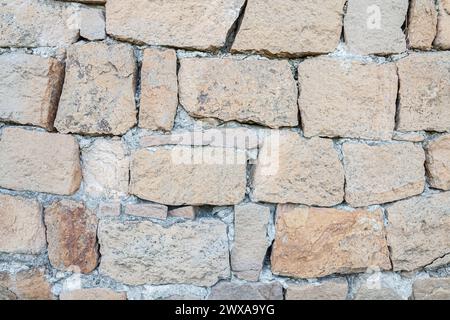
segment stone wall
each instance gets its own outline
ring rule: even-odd
[[[450,299],[450,50],[450,0],[167,0],[92,0],[80,1],[32,0],[0,0],[0,299]]]

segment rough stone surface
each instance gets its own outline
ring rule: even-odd
[[[391,257],[395,271],[404,270],[411,271],[428,265],[450,253],[450,192],[426,196],[421,196],[398,202],[388,207],[387,211],[389,223],[387,231],[388,241],[391,251]]]
[[[67,50],[66,75],[55,123],[55,127],[61,132],[68,133],[101,134],[119,135],[123,134],[136,124],[135,86],[137,67],[132,47],[125,44],[108,44],[100,42],[74,44]]]
[[[445,131],[450,131],[450,108],[448,108],[448,102],[450,98],[450,63],[450,52],[436,52],[432,53],[413,53],[397,62],[400,82],[399,99],[398,130],[403,131],[415,131],[420,130],[444,132]]]
[[[22,124],[29,124],[39,126],[47,129],[52,130],[64,74],[64,67],[60,62],[55,59],[20,53],[9,53],[0,56],[0,121],[7,121]]]
[[[424,279],[420,279],[414,282],[413,287],[413,293],[415,300],[450,300],[450,278],[428,278]]]
[[[110,289],[104,288],[91,288],[87,289],[81,289],[70,291],[62,292],[59,297],[60,300],[127,300],[126,293],[122,292],[116,292]]]
[[[263,264],[270,242],[268,238],[268,227],[271,217],[270,208],[266,206],[250,203],[235,206],[234,211],[234,223],[235,227],[234,232],[234,244],[231,253],[231,267],[235,275],[241,279],[251,281],[258,281]]]
[[[286,300],[345,300],[347,296],[348,288],[348,284],[346,279],[341,279],[337,280],[328,280],[318,283],[294,284],[289,284],[286,293]]]
[[[398,141],[418,142],[423,142],[426,138],[426,136],[424,132],[405,132],[395,131],[393,135],[392,139]]]
[[[425,156],[422,147],[408,142],[403,142],[373,145],[349,142],[343,145],[344,165],[346,177],[346,186],[345,199],[352,207],[361,207],[376,204],[386,203],[416,195],[422,193],[425,187],[425,172],[424,168]]]
[[[189,206],[184,206],[186,207],[182,207],[170,210],[168,213],[169,216],[174,217],[183,218],[193,220],[195,220],[196,216],[196,211],[195,207]]]
[[[135,216],[165,220],[167,217],[168,211],[168,207],[163,205],[154,204],[148,203],[139,203],[135,204],[129,204],[125,205],[125,214]]]
[[[92,271],[96,268],[98,260],[98,246],[96,237],[97,223],[97,218],[91,211],[85,208],[84,204],[69,200],[63,200],[53,204],[49,207],[45,209],[45,222],[47,230],[48,253],[50,262],[54,268],[65,271],[88,273]]]
[[[365,275],[360,281],[358,288],[355,290],[353,298],[355,300],[405,300],[409,298],[409,292],[407,295],[403,292],[401,290],[402,287],[399,281],[399,275],[391,274],[385,274],[377,272],[369,276]]]
[[[233,47],[233,51],[255,52],[272,55],[285,56],[300,56],[308,54],[328,53],[334,51],[338,44],[341,36],[343,11],[345,0],[304,1],[290,0],[275,0],[271,1],[261,0],[250,0],[247,5],[244,18]]]
[[[11,292],[20,300],[53,300],[54,296],[51,292],[51,286],[46,277],[44,269],[30,269],[14,273],[0,273],[0,286],[7,288]]]
[[[236,283],[221,281],[211,289],[211,293],[208,298],[210,300],[283,300],[283,289],[280,283],[276,282],[264,283]]]
[[[426,159],[427,157],[426,166],[430,185],[434,188],[445,190],[450,190],[450,135],[443,135],[436,139],[431,141],[427,144],[426,151]]]
[[[433,42],[436,36],[437,28],[437,12],[435,2],[434,0],[412,0],[410,5],[408,23],[408,39],[409,47],[412,48],[422,50],[429,50],[432,48]]]
[[[402,27],[406,18],[409,4],[409,0],[349,0],[347,6],[347,11],[344,21],[344,30],[346,43],[350,51],[363,55],[374,54],[387,55],[406,51],[406,42]]]
[[[127,194],[129,178],[129,159],[126,153],[123,143],[119,140],[96,139],[88,148],[82,150],[82,162],[83,180],[86,194],[93,197],[118,198]]]
[[[337,152],[334,148],[331,140],[318,138],[304,139],[296,132],[272,132],[265,140],[260,153],[254,174],[252,199],[257,202],[286,203],[296,203],[321,206],[331,206],[341,203],[344,197],[344,171]]]
[[[228,33],[237,19],[245,0],[212,0],[208,1],[188,0],[157,1],[137,0],[108,0],[106,6],[107,33],[117,39],[153,45],[188,48],[193,48],[203,50],[209,50],[223,47]]]
[[[0,301],[11,300],[16,300],[17,298],[15,294],[6,288],[2,286],[0,286]]]
[[[85,39],[93,41],[94,40],[102,40],[106,38],[105,23],[105,14],[103,9],[97,9],[91,8],[87,9],[85,8],[80,10],[79,16],[80,22],[80,36]]]
[[[299,105],[303,130],[306,137],[319,136],[391,140],[395,125],[395,118],[398,81],[395,65],[390,63],[386,64],[366,63],[355,61],[349,61],[333,58],[318,58],[306,60],[299,65],[299,80],[300,92]]]
[[[201,148],[175,147],[173,149],[159,148],[153,151],[142,149],[134,153],[131,165],[131,173],[130,192],[143,199],[168,205],[182,205],[186,204],[193,205],[207,204],[216,205],[231,205],[239,203],[244,198],[246,186],[246,156],[244,152],[229,149],[205,147]]]
[[[228,278],[230,273],[227,231],[226,225],[220,221],[212,220],[178,223],[166,228],[160,225],[150,222],[129,222],[109,221],[101,220],[99,227],[99,236],[102,259],[100,266],[100,272],[114,279],[131,285],[180,283],[204,286],[210,286],[214,284],[221,278]]]
[[[273,246],[271,260],[272,272],[276,274],[301,278],[315,278],[337,273],[344,274],[364,271],[369,268],[376,268],[386,270],[391,268],[383,221],[383,212],[379,209],[372,212],[364,210],[350,212],[337,209],[318,208],[290,205],[278,205],[277,211],[276,234],[275,242]]]
[[[4,188],[16,190],[25,190],[50,193],[62,195],[70,195],[76,192],[80,186],[81,174],[79,155],[79,147],[76,138],[66,135],[25,130],[26,129],[7,127],[3,131],[0,142],[0,186]]]
[[[433,45],[442,50],[450,50],[450,4],[448,0],[438,0],[439,8],[438,20],[437,29],[437,34]]]
[[[195,117],[211,117],[226,121],[235,120],[241,122],[260,124],[274,128],[289,126],[294,126],[298,125],[297,92],[297,87],[288,62],[271,60],[239,60],[231,58],[220,59],[216,58],[199,59],[195,58],[187,58],[181,60],[179,75],[180,102],[189,114]]]
[[[111,216],[119,216],[121,213],[121,203],[117,201],[118,202],[102,202],[98,205],[97,212],[97,216],[100,218]]]
[[[139,116],[139,126],[145,129],[170,131],[173,126],[178,104],[178,89],[177,66],[177,60],[176,51],[170,50],[146,49],[144,53],[141,75],[141,96]]]
[[[0,194],[0,252],[17,253],[26,253],[37,254],[44,250],[46,246],[45,229],[42,219],[42,208],[38,201],[31,199]]]

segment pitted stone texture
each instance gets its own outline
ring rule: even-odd
[[[334,148],[332,140],[319,138],[305,139],[295,132],[286,132],[272,131],[266,138],[260,151],[253,179],[253,186],[252,199],[256,202],[285,203],[296,203],[321,206],[332,206],[341,203],[344,197],[344,171],[337,152]]]
[[[437,26],[437,12],[435,2],[435,0],[412,0],[410,5],[408,23],[408,39],[409,47],[412,48],[422,50],[429,50],[432,48],[433,42],[436,36]]]
[[[79,21],[80,33],[81,37],[91,41],[98,40],[102,40],[106,38],[105,23],[105,14],[103,9],[88,8],[84,8],[80,10],[79,15],[80,23]]]
[[[83,178],[86,194],[92,197],[119,198],[126,195],[128,190],[129,174],[129,159],[126,153],[125,147],[121,141],[116,139],[108,140],[100,138],[94,141],[92,145],[87,148],[82,150],[82,164]]]
[[[450,300],[450,278],[428,278],[424,279],[420,279],[415,281],[413,285],[413,294],[415,300]]]
[[[283,300],[283,289],[280,283],[276,282],[264,283],[237,283],[221,281],[211,289],[211,293],[208,298],[210,300]]]
[[[346,187],[345,198],[351,207],[360,207],[391,202],[402,199],[422,193],[425,187],[425,172],[424,168],[425,158],[423,147],[407,142],[403,142],[373,145],[348,142],[343,145],[344,163],[346,178]]]
[[[227,228],[224,223],[214,220],[207,220],[179,223],[166,227],[150,222],[123,222],[101,220],[99,227],[99,236],[102,259],[100,266],[100,272],[118,281],[131,285],[154,284],[190,284],[202,286],[212,286],[221,278],[228,278],[230,274]]]
[[[266,206],[250,203],[235,206],[234,210],[235,214],[234,221],[235,228],[234,235],[234,244],[231,253],[231,267],[233,271],[238,278],[250,281],[258,281],[263,264],[270,242],[267,236],[268,232],[268,227],[271,217],[270,208]]]
[[[444,135],[436,139],[429,142],[426,147],[426,154],[427,158],[426,165],[429,181],[430,185],[434,188],[445,190],[450,190],[450,134]]]
[[[450,2],[447,0],[438,0],[439,8],[438,20],[437,29],[437,34],[434,42],[434,46],[435,46],[442,50],[450,50]]]
[[[361,272],[369,268],[376,268],[386,270],[391,268],[383,221],[383,214],[380,209],[373,211],[360,210],[351,212],[337,209],[318,208],[290,205],[278,205],[277,211],[276,236],[272,251],[271,262],[273,274],[302,278],[315,278],[337,273],[343,274]]]
[[[436,52],[432,53],[413,53],[397,62],[398,67],[400,84],[399,97],[400,98],[398,120],[398,130],[403,131],[416,131],[420,130],[444,132],[450,130],[450,109],[447,104],[450,99],[450,52]]]
[[[262,60],[239,60],[231,58],[220,59],[216,58],[201,59],[197,58],[187,58],[181,60],[181,67],[179,72],[180,102],[189,114],[195,117],[211,117],[226,121],[234,120],[246,123],[256,123],[275,128],[298,125],[297,87],[288,61]]]
[[[110,289],[104,288],[91,288],[87,289],[81,289],[63,292],[60,294],[59,299],[62,300],[127,300],[126,293],[124,292],[117,292]]]
[[[38,201],[15,196],[5,195],[0,194],[0,252],[15,253],[21,253],[38,254],[46,248],[45,228],[42,219],[42,208]]]
[[[88,273],[92,271],[96,268],[98,260],[98,246],[96,237],[97,225],[98,222],[96,216],[89,210],[85,208],[84,204],[69,200],[63,200],[53,204],[49,207],[45,209],[45,222],[47,230],[48,253],[50,262],[54,268],[65,271]]]
[[[245,197],[246,183],[246,156],[244,152],[231,149],[206,147],[198,148],[182,147],[166,148],[162,147],[151,150],[142,149],[134,153],[131,165],[131,173],[130,192],[140,198],[167,205],[202,205],[206,204],[215,205],[233,205],[239,203]]]
[[[318,136],[360,138],[378,140],[391,140],[395,124],[395,118],[398,81],[395,64],[387,64],[365,63],[354,61],[346,61],[334,58],[318,58],[306,60],[299,65],[299,78],[300,92],[299,105],[303,130],[306,137]]]
[[[16,190],[24,190],[49,193],[61,195],[70,195],[76,192],[80,186],[81,178],[81,173],[79,155],[79,147],[75,138],[67,135],[26,130],[21,128],[8,127],[3,130],[0,142],[0,186],[4,188]]]
[[[4,273],[0,272],[0,286],[6,287],[11,292],[20,300],[53,300],[54,296],[51,292],[51,286],[46,277],[44,269],[27,269],[29,270],[20,271],[16,273]]]
[[[163,205],[148,203],[137,203],[135,204],[126,204],[124,210],[125,214],[135,216],[148,218],[152,218],[164,220],[167,218],[168,211],[168,207]]]
[[[319,283],[291,284],[290,283],[288,287],[286,293],[286,300],[345,300],[347,296],[348,288],[348,284],[346,278],[340,279],[326,280]]]
[[[343,9],[346,0],[325,0],[321,1],[307,0],[300,1],[296,0],[249,0],[247,6],[243,21],[232,49],[236,52],[255,52],[264,54],[290,57],[332,52],[337,46],[341,37]]]
[[[347,10],[344,21],[344,30],[346,43],[350,51],[356,53],[364,55],[373,54],[387,55],[406,51],[406,42],[402,27],[407,16],[409,0],[349,0]]]
[[[121,135],[136,124],[135,86],[137,67],[132,47],[125,44],[107,44],[103,42],[92,42],[76,44],[70,47],[67,52],[66,73],[65,81],[57,115],[54,126],[61,132],[67,133],[100,134]]]
[[[141,97],[139,115],[139,127],[154,130],[160,130],[171,131],[173,126],[178,104],[178,89],[177,66],[177,60],[176,51],[172,50],[146,49],[144,53],[141,75]]]
[[[61,91],[64,73],[64,67],[58,60],[51,58],[47,58],[21,53],[7,53],[0,56],[0,121],[7,121],[22,124],[29,124],[39,126],[51,130],[53,129],[53,123],[56,113],[59,96]]]
[[[186,48],[193,48],[201,50],[213,50],[224,46],[228,34],[239,15],[241,9],[244,4],[245,0],[181,0],[159,1],[137,0],[108,0],[106,6],[107,33],[116,39],[152,45]]]
[[[387,211],[389,223],[387,231],[388,241],[391,251],[391,257],[395,271],[405,270],[410,271],[426,266],[434,262],[438,259],[450,254],[450,192],[425,196],[421,196],[398,202],[388,207]]]

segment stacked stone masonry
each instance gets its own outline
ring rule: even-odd
[[[137,0],[0,0],[0,300],[33,299],[53,300],[212,299],[307,300],[450,299],[450,0],[177,0],[159,1]]]

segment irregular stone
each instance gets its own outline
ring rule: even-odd
[[[443,135],[436,139],[429,142],[426,147],[426,159],[427,157],[426,165],[429,181],[431,187],[444,190],[450,190],[450,135]]]
[[[344,164],[346,179],[345,199],[351,207],[360,207],[391,202],[419,194],[423,192],[425,187],[425,172],[424,167],[425,157],[423,147],[407,142],[403,142],[373,145],[349,142],[343,144]]]
[[[337,279],[335,280],[329,280],[318,283],[294,284],[289,284],[286,293],[286,300],[346,300],[348,289],[348,284],[346,279]]]
[[[439,8],[438,20],[437,27],[437,34],[434,42],[434,46],[442,50],[450,50],[450,5],[448,0],[438,0]]]
[[[97,40],[102,40],[106,38],[105,23],[105,14],[103,9],[86,8],[81,9],[79,14],[80,24],[80,36],[85,39],[92,41]]]
[[[62,133],[105,134],[121,135],[136,124],[135,87],[137,67],[132,47],[125,44],[107,44],[103,42],[78,43],[68,48],[67,53],[65,81],[54,126]]]
[[[420,279],[415,281],[413,285],[413,292],[415,300],[450,300],[450,278],[428,278],[424,279]]]
[[[425,267],[426,270],[434,270],[439,268],[448,264],[450,264],[450,253],[442,257],[436,259],[430,264]]]
[[[344,274],[362,272],[369,268],[377,268],[385,270],[391,269],[388,250],[383,222],[383,213],[380,208],[372,212],[365,210],[357,210],[352,212],[336,209],[319,208],[290,205],[278,205],[277,211],[276,236],[272,251],[271,262],[272,272],[279,275],[303,278],[315,278],[337,273]]]
[[[400,131],[416,131],[420,130],[444,132],[450,130],[450,108],[448,108],[448,102],[450,98],[450,90],[448,90],[450,83],[450,52],[435,52],[431,53],[412,53],[407,57],[402,59],[397,62],[400,82],[399,97],[399,108],[397,129]]]
[[[204,300],[208,293],[207,288],[189,285],[168,285],[148,286],[144,286],[144,288],[140,288],[137,290],[132,289],[128,291],[128,299],[131,300]]]
[[[425,196],[421,196],[398,202],[386,208],[387,209],[389,224],[387,230],[387,236],[389,245],[391,249],[391,257],[395,271],[405,270],[410,271],[432,264],[436,260],[450,253],[449,245],[450,241],[450,192]]]
[[[146,49],[144,52],[141,75],[141,95],[139,115],[139,126],[151,130],[160,130],[171,131],[173,126],[178,104],[178,89],[177,66],[177,58],[175,50]]]
[[[164,220],[167,218],[168,211],[168,207],[163,205],[148,203],[139,203],[135,204],[125,204],[125,214],[130,215],[142,217],[159,219]]]
[[[426,138],[426,136],[424,132],[405,132],[395,131],[393,135],[392,139],[398,141],[420,142],[423,142]]]
[[[299,65],[299,77],[300,93],[299,104],[302,126],[306,137],[319,136],[390,140],[392,136],[395,125],[396,101],[397,97],[398,81],[396,66],[390,63],[382,64],[358,62],[326,57],[326,58],[307,59]]]
[[[193,220],[195,220],[196,214],[195,208],[191,206],[185,206],[187,207],[182,207],[171,210],[168,213],[169,216],[183,218]]]
[[[246,156],[244,152],[231,149],[205,147],[201,148],[179,147],[168,149],[162,147],[152,151],[142,149],[134,153],[131,165],[131,172],[130,193],[146,200],[173,206],[184,205],[233,205],[242,201],[245,195],[246,187]]]
[[[350,51],[356,53],[363,55],[374,54],[386,55],[398,53],[406,51],[406,42],[402,27],[406,18],[409,4],[409,0],[349,0],[347,6],[347,10],[344,21],[344,30],[346,43]]]
[[[63,200],[53,204],[49,207],[45,209],[45,222],[47,230],[48,253],[50,262],[54,268],[65,271],[88,273],[92,271],[96,268],[98,260],[98,246],[96,237],[97,225],[98,222],[96,216],[90,210],[86,209],[83,203],[79,203],[71,200]]]
[[[252,199],[256,202],[285,203],[297,203],[321,206],[331,206],[341,203],[344,197],[344,171],[337,152],[334,148],[332,140],[317,138],[307,139],[301,138],[299,134],[294,132],[281,132],[274,131],[265,139],[259,155],[253,179],[253,186]]]
[[[101,202],[98,207],[97,212],[97,216],[101,218],[111,216],[119,216],[121,213],[121,203],[119,202]]]
[[[120,140],[108,140],[99,138],[95,140],[90,146],[82,150],[82,166],[85,191],[90,197],[95,197],[118,198],[127,194],[129,178],[129,159],[126,153],[125,148]]]
[[[126,292],[117,292],[110,289],[104,288],[90,288],[88,289],[81,289],[70,291],[62,292],[59,297],[60,300],[127,300]]]
[[[14,274],[6,273],[0,273],[0,286],[6,287],[10,291],[20,300],[53,300],[54,296],[51,292],[51,286],[46,278],[44,269],[28,269]]]
[[[265,54],[290,57],[333,52],[337,46],[341,37],[343,10],[346,0],[326,0],[318,2],[313,1],[281,0],[270,1],[260,0],[253,0],[248,2],[243,20],[232,49],[236,52],[255,52]]]
[[[38,201],[15,196],[5,195],[0,194],[0,252],[38,254],[46,248],[45,228],[42,221],[42,207]]]
[[[64,74],[64,65],[55,59],[20,53],[6,53],[0,56],[0,121],[5,121],[39,126],[51,131],[53,128],[53,123],[56,113],[59,96],[61,91]]]
[[[412,0],[410,5],[408,21],[408,37],[409,47],[412,48],[422,50],[431,50],[433,42],[436,36],[437,26],[437,12],[435,2],[434,0]]]
[[[187,58],[180,61],[181,65],[179,75],[180,103],[192,117],[211,117],[226,121],[234,120],[246,123],[256,123],[275,128],[298,125],[297,87],[288,62],[273,60],[240,60],[229,58],[210,58],[206,59],[194,58]]]
[[[165,227],[149,221],[139,222],[123,222],[101,220],[99,227],[99,236],[101,256],[100,272],[118,281],[131,285],[154,284],[190,284],[202,286],[210,286],[214,284],[221,278],[228,278],[230,274],[227,229],[226,225],[220,221],[212,220],[191,221],[175,224],[169,227]]]
[[[26,130],[21,128],[8,127],[3,129],[3,133],[0,142],[0,164],[0,186],[4,188],[16,190],[24,190],[49,193],[63,195],[70,195],[76,192],[79,188],[81,180],[81,173],[79,155],[79,147],[75,138],[67,135]]]
[[[153,45],[204,50],[214,50],[224,46],[228,34],[239,15],[241,9],[244,4],[245,0],[212,0],[200,2],[196,0],[149,1],[145,0],[109,0],[106,5],[107,33],[116,39]]]
[[[6,288],[2,286],[0,286],[0,301],[11,300],[15,300],[17,299],[16,295],[12,292],[10,291]]]
[[[404,284],[399,274],[384,273],[377,272],[369,276],[365,276],[359,280],[359,287],[355,290],[353,298],[355,300],[406,300],[409,298],[410,292],[409,290],[405,290],[402,288],[406,285]]]
[[[280,283],[276,282],[264,283],[237,283],[222,281],[212,287],[211,292],[208,298],[210,300],[283,300],[283,289]]]

